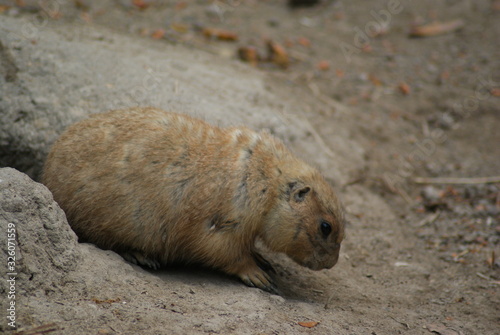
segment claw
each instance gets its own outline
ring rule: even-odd
[[[271,286],[266,289],[266,291],[272,294],[279,295],[281,295],[279,291],[278,292],[278,288],[274,285],[276,284],[271,284]]]
[[[269,275],[261,269],[257,267],[251,271],[244,274],[239,274],[240,279],[249,287],[256,287],[265,291],[275,294],[279,294],[276,286]]]
[[[233,264],[223,269],[226,273],[238,276],[248,287],[255,287],[274,294],[279,294],[277,289],[270,275],[265,271],[275,272],[271,264],[260,255],[254,251],[251,252],[238,259]]]
[[[261,255],[258,253],[254,251],[252,254],[258,266],[263,270],[267,272],[269,271],[275,274],[276,272],[272,265]]]
[[[134,264],[151,268],[155,270],[159,269],[160,268],[160,264],[157,260],[149,258],[140,252],[136,251],[130,251],[122,253],[121,252],[121,256],[127,261]]]
[[[248,286],[251,287],[255,287],[255,286],[251,280],[247,277],[240,277],[243,282]]]

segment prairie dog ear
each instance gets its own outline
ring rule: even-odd
[[[296,202],[303,202],[306,196],[310,191],[311,189],[312,188],[306,185],[300,185],[299,183],[293,182],[295,183],[289,183],[289,185],[293,200]]]

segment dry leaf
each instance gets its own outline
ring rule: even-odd
[[[410,37],[422,37],[433,36],[447,33],[455,31],[463,27],[465,23],[460,18],[456,20],[449,21],[443,23],[437,22],[425,25],[418,26],[412,27],[409,33]]]
[[[289,66],[289,59],[288,54],[284,48],[284,47],[277,43],[270,41],[267,42],[267,43],[269,55],[268,57],[269,61],[270,61],[281,67],[285,69]]]
[[[247,46],[249,47],[240,47],[238,50],[238,55],[241,60],[248,62],[254,66],[256,66],[258,62],[260,59],[260,57],[256,48],[251,46]]]
[[[406,95],[410,94],[411,90],[409,85],[403,82],[399,84],[398,87],[402,94]]]
[[[142,10],[145,9],[151,5],[143,0],[133,0],[132,3],[133,5]]]
[[[367,44],[363,46],[361,50],[363,51],[361,52],[369,53],[373,51],[373,49],[371,45],[369,44]]]
[[[151,35],[152,38],[155,39],[160,39],[164,37],[165,33],[166,33],[164,29],[158,29],[154,31]]]
[[[368,76],[370,81],[376,86],[380,86],[382,85],[382,81],[379,78],[372,74],[368,74],[370,75]]]
[[[330,69],[330,64],[327,60],[324,60],[320,61],[317,65],[317,67],[319,70],[326,71]]]
[[[494,0],[491,7],[492,7],[492,10],[496,11],[500,11],[500,0]]]
[[[310,47],[311,43],[310,40],[304,37],[299,37],[297,42],[301,45],[305,47]]]
[[[299,325],[303,327],[310,328],[312,328],[318,325],[320,323],[318,322],[312,321],[309,321],[305,322],[298,322]]]
[[[230,41],[237,41],[239,36],[235,33],[227,30],[223,30],[214,28],[205,28],[202,30],[202,34],[207,38],[215,38],[219,40]]]

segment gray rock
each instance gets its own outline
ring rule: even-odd
[[[53,199],[52,195],[46,187],[33,181],[26,175],[12,168],[0,168],[0,225],[1,265],[7,264],[8,251],[14,252],[15,264],[8,272],[16,273],[17,293],[21,294],[38,289],[47,289],[54,290],[58,285],[62,284],[67,273],[75,269],[81,255],[77,249],[77,237],[68,224],[64,212]],[[7,284],[6,280],[0,280],[0,293],[3,297],[7,289]]]
[[[440,193],[441,191],[435,187],[433,186],[427,186],[422,189],[421,194],[425,201],[428,202],[434,202],[438,201],[441,197]]]
[[[62,210],[54,200],[49,190],[41,184],[35,182],[26,175],[12,168],[1,168],[0,173],[0,246],[0,261],[3,266],[8,266],[0,283],[0,293],[2,297],[2,311],[13,306],[17,308],[16,321],[19,326],[19,317],[29,318],[29,313],[25,306],[28,301],[44,302],[52,293],[61,291],[62,287],[68,282],[67,275],[75,269],[81,260],[81,254],[78,250],[77,237],[70,227]],[[3,321],[0,325],[0,331],[6,330],[6,326]]]

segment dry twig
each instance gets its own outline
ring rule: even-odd
[[[496,183],[500,183],[500,176],[495,176],[491,177],[487,177],[467,178],[435,178],[417,177],[413,178],[413,181],[418,184],[479,184]]]
[[[490,280],[491,282],[492,278],[490,278],[490,277],[483,274],[479,272],[477,272],[476,275],[481,278],[486,280]]]
[[[465,22],[460,19],[450,21],[441,23],[442,22],[436,22],[424,25],[412,27],[409,34],[412,37],[425,37],[438,35],[455,31],[461,28],[465,25]]]
[[[437,212],[428,216],[422,220],[417,224],[417,227],[422,227],[428,224],[430,224],[436,221],[439,217],[441,213],[442,212],[438,211]]]
[[[40,335],[59,330],[59,326],[55,323],[51,323],[43,325],[27,330],[25,330],[14,333],[14,335]]]
[[[390,317],[390,318],[404,326],[408,329],[410,329],[410,327],[408,323],[404,322],[401,321],[391,316]]]

